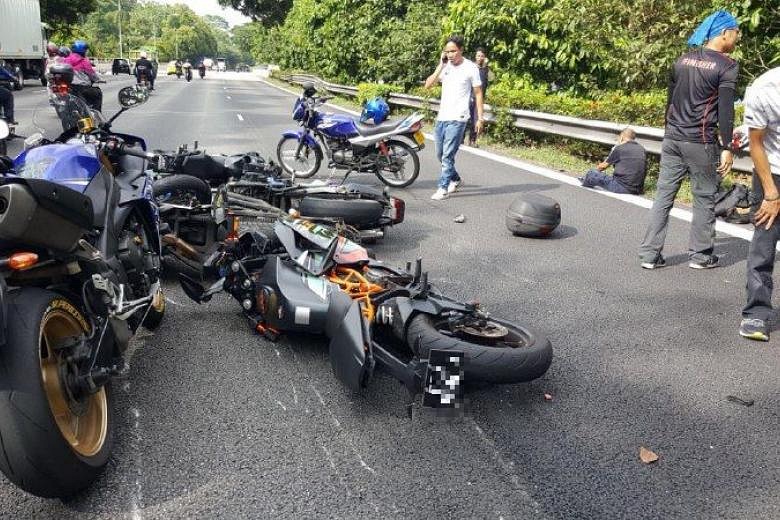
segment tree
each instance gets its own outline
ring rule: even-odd
[[[250,17],[266,26],[272,26],[282,24],[293,5],[293,0],[218,0],[219,4],[225,7],[230,7],[237,10],[243,14]]]
[[[202,15],[203,20],[216,29],[224,31],[229,31],[230,27],[226,19],[220,16],[216,15]]]
[[[71,27],[77,22],[92,11],[96,9],[97,5],[97,0],[41,0],[40,5],[42,21],[50,25],[54,30],[63,35],[73,34]]]

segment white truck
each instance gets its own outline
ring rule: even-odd
[[[226,60],[223,58],[217,58],[216,61],[216,67],[218,72],[225,72],[226,70]]]
[[[0,64],[15,76],[14,88],[22,89],[25,78],[38,78],[45,86],[45,54],[46,36],[44,28],[41,22],[40,5],[39,0],[0,0]]]

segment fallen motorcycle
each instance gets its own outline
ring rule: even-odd
[[[39,133],[27,138],[25,151],[14,160],[0,159],[0,377],[0,469],[10,481],[26,491],[42,497],[70,497],[96,480],[110,458],[115,434],[111,380],[127,371],[126,350],[133,335],[142,326],[152,330],[160,325],[166,308],[160,282],[159,220],[146,167],[145,143],[142,138],[111,131],[111,124],[121,112],[146,100],[131,86],[119,91],[120,112],[107,122],[79,98],[67,93],[58,94],[58,112],[76,123],[52,142]]]
[[[515,383],[533,380],[546,372],[552,360],[552,347],[546,338],[526,327],[496,318],[474,303],[462,303],[440,294],[429,282],[420,260],[401,271],[369,258],[366,250],[325,226],[285,215],[275,222],[273,233],[247,232],[239,236],[233,232],[210,259],[206,268],[218,281],[207,287],[183,274],[179,275],[180,283],[189,297],[199,303],[208,302],[215,293],[226,291],[237,300],[256,331],[270,340],[276,340],[281,334],[299,332],[325,335],[328,339],[331,364],[336,377],[350,389],[361,390],[369,384],[376,368],[387,372],[402,382],[412,395],[423,393],[439,407],[455,403],[463,381],[495,383]],[[235,230],[239,227],[232,221],[229,228]]]
[[[162,160],[157,168],[163,175],[154,183],[154,193],[160,207],[161,217],[167,228],[162,235],[166,251],[193,269],[199,270],[203,259],[210,254],[226,234],[225,224],[216,223],[211,215],[212,188],[223,188],[220,204],[223,209],[272,222],[282,213],[292,210],[309,218],[339,226],[346,231],[351,230],[352,237],[365,243],[384,237],[387,228],[404,221],[405,205],[402,199],[390,196],[383,190],[360,184],[331,185],[318,181],[302,184],[283,177],[281,169],[272,163],[266,163],[261,156],[253,152],[229,156],[208,154],[197,149],[197,143],[192,151],[183,146],[173,153],[158,152]]]

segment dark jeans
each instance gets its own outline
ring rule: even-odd
[[[99,87],[82,85],[72,85],[72,89],[74,94],[84,99],[89,107],[102,112],[102,91]]]
[[[693,213],[689,239],[689,259],[695,261],[707,261],[713,253],[715,229],[714,198],[720,179],[716,170],[719,163],[719,150],[716,144],[693,143],[664,139],[662,145],[662,150],[656,196],[650,214],[650,221],[639,251],[640,261],[653,262],[662,252],[666,236],[669,216],[677,193],[685,177],[690,177],[693,200]]]
[[[606,190],[611,192],[623,194],[631,194],[614,176],[604,174],[604,173],[596,169],[590,169],[583,178],[582,182],[582,186],[587,187],[601,187]]]
[[[469,106],[470,114],[470,118],[467,124],[467,132],[469,135],[469,145],[475,144],[478,136],[477,137],[476,125],[477,121],[476,106],[476,102],[474,98],[471,98]]]
[[[7,121],[14,121],[14,100],[13,93],[9,90],[4,87],[0,86],[0,106],[2,107],[4,119]]]
[[[773,310],[771,300],[773,285],[773,272],[777,243],[780,238],[780,219],[774,221],[770,229],[766,229],[764,224],[755,228],[747,259],[747,281],[746,286],[747,302],[742,312],[743,318],[754,318],[767,321],[771,318]],[[758,209],[763,199],[763,189],[757,175],[753,174],[753,193],[754,209]],[[773,179],[776,185],[780,188],[780,179],[773,175]]]

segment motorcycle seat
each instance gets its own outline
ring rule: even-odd
[[[403,119],[393,122],[387,122],[377,125],[367,125],[357,122],[355,123],[359,134],[364,137],[367,137],[377,135],[395,130],[403,121]]]

